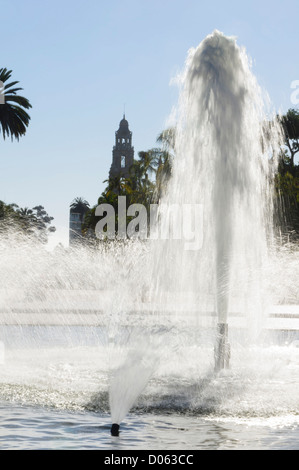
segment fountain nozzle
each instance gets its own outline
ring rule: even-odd
[[[119,436],[119,428],[120,428],[119,424],[115,423],[113,423],[111,429],[111,435],[114,436]]]

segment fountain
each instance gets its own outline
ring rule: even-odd
[[[196,48],[189,51],[184,72],[180,76],[181,92],[177,111],[175,153],[173,174],[160,206],[194,210],[202,206],[202,222],[193,233],[195,238],[201,230],[200,245],[182,237],[155,238],[144,241],[136,240],[100,246],[98,251],[81,248],[52,252],[36,251],[35,246],[14,244],[13,236],[1,242],[0,274],[2,283],[1,322],[9,330],[2,332],[0,340],[9,343],[16,334],[17,349],[29,347],[24,338],[30,329],[39,348],[41,331],[29,328],[42,325],[47,328],[47,339],[35,361],[29,353],[31,369],[27,362],[22,369],[15,359],[13,349],[8,349],[7,360],[12,366],[3,370],[1,396],[49,405],[54,401],[56,405],[110,411],[112,420],[111,436],[119,436],[121,423],[148,386],[148,398],[141,399],[140,409],[189,410],[204,412],[217,409],[218,397],[228,396],[228,413],[233,414],[231,400],[238,381],[226,375],[227,369],[239,366],[241,384],[246,363],[244,351],[237,359],[235,344],[249,344],[258,338],[267,320],[267,309],[273,300],[271,290],[276,267],[284,264],[278,259],[282,252],[271,251],[275,243],[273,220],[273,182],[281,140],[279,126],[265,108],[265,99],[251,70],[251,65],[244,49],[238,47],[236,40],[215,31]],[[52,349],[47,349],[54,335],[53,326],[61,329]],[[67,343],[68,334],[72,336],[64,353],[61,352],[62,336]],[[70,383],[77,391],[69,399]],[[47,393],[49,381],[56,392]],[[65,355],[65,362],[61,366],[57,358]],[[90,369],[85,374],[85,357]],[[85,348],[87,337],[91,345]],[[227,379],[225,387],[221,378]]]
[[[226,37],[216,30],[196,48],[189,51],[185,71],[182,75],[182,82],[176,129],[176,153],[172,179],[162,204],[182,206],[186,203],[192,205],[203,204],[203,242],[200,249],[188,251],[181,240],[159,240],[152,249],[151,299],[154,305],[165,306],[165,293],[167,289],[173,298],[182,293],[184,314],[188,308],[187,297],[195,309],[192,319],[207,327],[206,317],[208,312],[217,319],[215,345],[215,372],[229,367],[231,351],[228,336],[231,311],[242,316],[244,324],[253,336],[260,330],[267,300],[263,286],[263,267],[267,262],[268,245],[273,241],[273,176],[275,172],[280,141],[280,128],[272,119],[271,130],[269,125],[270,119],[265,112],[262,93],[250,68],[250,62],[244,50],[238,47],[235,39]]]
[[[202,248],[191,256],[185,253],[172,253],[170,244],[164,243],[160,249],[162,263],[174,257],[181,260],[177,273],[171,269],[175,287],[184,285],[186,290],[192,285],[194,300],[204,304],[200,311],[215,310],[218,320],[215,353],[215,369],[219,370],[229,366],[230,349],[228,338],[229,311],[240,308],[253,330],[263,317],[264,304],[261,269],[267,258],[268,242],[273,240],[272,200],[273,182],[280,141],[280,128],[273,120],[269,131],[269,118],[265,113],[263,95],[250,68],[250,62],[244,49],[239,48],[234,38],[226,37],[216,30],[195,49],[190,50],[183,75],[176,132],[176,154],[173,176],[166,199],[170,202],[202,203],[204,214]],[[158,286],[164,281],[159,277]],[[158,271],[165,273],[165,268]]]

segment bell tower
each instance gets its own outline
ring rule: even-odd
[[[123,115],[123,119],[120,121],[119,128],[115,133],[115,144],[113,148],[112,155],[112,164],[110,169],[109,176],[111,178],[119,176],[126,177],[130,175],[129,171],[134,161],[134,148],[132,145],[132,133],[129,129],[129,125],[127,120],[125,119],[125,115]]]

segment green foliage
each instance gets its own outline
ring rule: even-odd
[[[285,115],[281,117],[281,122],[284,133],[284,140],[286,148],[281,157],[288,159],[287,163],[291,164],[291,172],[295,164],[295,157],[299,150],[299,111],[294,109],[289,109]]]
[[[53,218],[48,215],[43,206],[39,205],[31,209],[27,208],[21,208],[15,204],[6,204],[2,201],[0,201],[0,232],[2,236],[17,235],[21,240],[29,239],[43,244],[47,243],[49,233],[55,232],[56,230],[55,226],[50,226]]]
[[[291,140],[298,140],[299,136],[299,110],[293,109],[289,109],[287,113],[282,118],[282,123],[287,138]]]
[[[97,223],[100,219],[100,217],[95,216],[96,207],[101,204],[108,204],[113,206],[116,214],[116,233],[117,231],[118,207],[118,196],[126,196],[126,201],[127,207],[133,204],[139,203],[145,206],[149,215],[149,208],[151,203],[158,203],[166,189],[169,180],[171,176],[173,154],[170,153],[169,149],[174,147],[174,130],[168,130],[158,136],[158,142],[162,143],[163,148],[154,148],[147,151],[140,151],[138,154],[138,160],[135,160],[130,170],[130,176],[126,178],[120,175],[106,180],[107,186],[99,198],[97,205],[87,211],[84,220],[82,228],[83,234],[87,234],[94,230]],[[132,218],[128,217],[127,222]]]
[[[88,201],[81,197],[78,197],[74,199],[70,205],[70,211],[74,213],[79,213],[81,217],[81,220],[83,220],[85,214],[89,209],[89,205]]]
[[[283,231],[291,232],[295,238],[299,238],[299,166],[295,164],[295,167],[290,166],[293,172],[287,171],[285,163],[282,170],[276,175],[276,184],[277,200],[279,223]]]
[[[19,140],[20,137],[24,135],[29,124],[30,118],[29,114],[25,111],[32,107],[28,99],[17,94],[17,92],[23,89],[19,87],[14,87],[20,82],[16,81],[8,83],[6,82],[11,78],[12,71],[5,68],[0,68],[0,80],[4,85],[5,103],[0,105],[0,131],[1,129],[4,140],[6,136]]]
[[[283,230],[290,233],[291,232],[296,239],[299,238],[299,164],[296,164],[295,158],[299,153],[299,111],[291,108],[281,119],[282,128],[284,133],[284,141],[285,147],[281,149],[280,159],[276,181],[277,205],[279,209],[279,223]]]

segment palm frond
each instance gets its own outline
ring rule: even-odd
[[[5,68],[0,68],[0,80],[4,85],[4,92],[5,102],[0,105],[0,134],[2,132],[3,138],[9,137],[19,140],[19,138],[25,134],[30,120],[30,115],[24,110],[32,107],[28,99],[17,94],[17,92],[23,89],[20,87],[14,87],[20,82],[14,81],[10,83],[6,83],[9,78],[11,77],[12,71]]]

